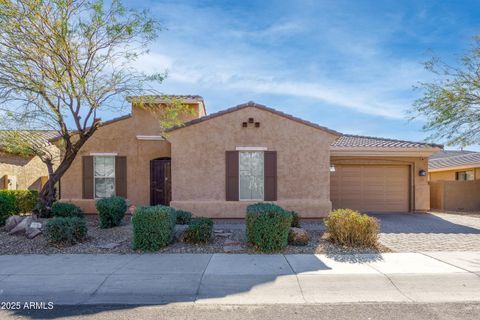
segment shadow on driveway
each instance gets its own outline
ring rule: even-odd
[[[436,215],[428,213],[369,213],[369,215],[379,219],[381,226],[381,233],[394,233],[392,234],[400,233],[449,234],[480,234],[480,229],[460,224],[454,223]]]

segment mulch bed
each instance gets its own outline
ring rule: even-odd
[[[12,236],[0,228],[0,255],[17,254],[113,254],[142,253],[132,249],[132,234],[131,217],[127,215],[120,226],[108,229],[99,228],[98,216],[87,216],[88,236],[84,242],[68,247],[56,247],[49,245],[42,235],[30,240],[22,236]],[[243,253],[254,254],[259,253],[246,243],[244,227],[241,223],[227,223],[223,222],[215,227],[215,237],[211,243],[198,245],[180,242],[176,242],[158,251],[160,253]],[[333,254],[370,253],[389,252],[389,248],[379,245],[378,249],[355,249],[340,247],[328,241],[322,227],[322,222],[305,222],[303,225],[309,234],[311,240],[307,246],[288,246],[283,253],[290,254],[303,254],[322,253]]]

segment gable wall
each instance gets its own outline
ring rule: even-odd
[[[277,151],[277,181],[278,203],[288,209],[298,211],[303,217],[325,215],[331,210],[329,178],[330,145],[336,137],[328,132],[313,128],[270,112],[251,107],[247,107],[218,117],[171,132],[168,137],[172,145],[172,206],[192,211],[194,214],[215,217],[245,217],[245,208],[250,202],[242,201],[225,201],[225,152],[234,150],[238,147],[265,147],[269,150]],[[254,118],[255,122],[260,122],[260,129],[250,124],[248,128],[242,128],[242,122],[248,121],[248,118]]]

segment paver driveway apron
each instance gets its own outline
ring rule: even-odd
[[[380,220],[381,225],[380,242],[391,249],[396,252],[446,251],[480,251],[480,217],[464,215],[445,214],[437,213],[433,214],[413,213],[388,213],[386,214],[370,214]]]

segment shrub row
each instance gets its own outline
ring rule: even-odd
[[[9,216],[16,215],[20,213],[27,213],[32,211],[36,205],[38,201],[38,191],[34,190],[0,190],[0,225],[4,225],[6,220]]]
[[[84,215],[83,211],[79,207],[72,203],[62,202],[55,202],[52,206],[51,212],[52,216],[57,217],[77,217],[82,218],[85,216]]]

